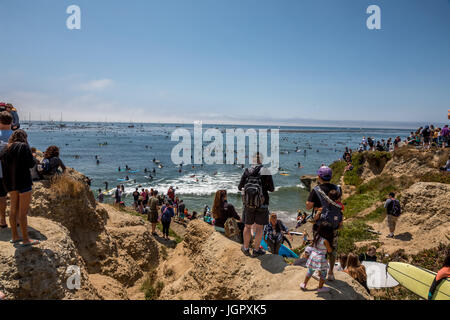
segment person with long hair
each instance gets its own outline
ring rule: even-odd
[[[367,276],[366,271],[364,265],[361,264],[357,255],[353,253],[349,253],[347,259],[346,267],[345,267],[344,271],[366,288],[369,292],[369,290],[367,286]]]
[[[233,218],[240,221],[241,219],[237,212],[232,204],[228,203],[227,196],[227,190],[218,190],[215,195],[212,211],[213,217],[215,220],[214,225],[216,230],[220,232],[225,232],[224,226],[226,221],[230,218]]]
[[[44,158],[42,164],[42,173],[44,177],[48,178],[58,173],[58,169],[61,168],[63,172],[67,169],[66,168],[64,164],[60,158],[59,157],[60,151],[59,153],[59,148],[56,146],[49,146],[45,152],[44,154]]]
[[[307,283],[313,275],[316,270],[319,272],[320,278],[319,282],[319,286],[317,290],[320,293],[324,292],[328,292],[331,290],[329,288],[323,287],[327,274],[328,268],[328,263],[326,257],[327,253],[331,253],[333,250],[332,246],[333,240],[333,228],[331,224],[324,221],[319,224],[317,232],[315,233],[312,245],[312,249],[307,262],[306,266],[308,270],[303,283],[299,284],[302,290],[306,290]]]
[[[39,241],[30,239],[28,235],[28,227],[27,214],[29,210],[32,196],[32,179],[30,170],[35,164],[31,150],[28,144],[26,132],[18,128],[11,136],[8,144],[0,153],[0,157],[2,166],[4,187],[10,195],[11,209],[9,220],[11,226],[12,238],[10,242],[14,244],[18,243],[22,241],[22,246],[27,246],[39,244]],[[19,237],[17,226],[18,221],[19,222],[22,235],[22,238]]]

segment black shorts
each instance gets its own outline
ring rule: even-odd
[[[2,179],[0,177],[0,197],[6,197],[7,195],[7,193],[5,187],[4,187]]]
[[[252,209],[248,208],[244,208],[243,213],[243,223],[246,225],[251,225],[255,224],[260,225],[265,225],[269,224],[269,211],[267,207],[262,207],[264,208]]]
[[[142,203],[144,207],[147,206],[148,202],[148,200],[142,200]]]

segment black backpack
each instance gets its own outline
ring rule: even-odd
[[[262,166],[258,166],[253,170],[250,169],[246,182],[244,186],[243,203],[244,207],[254,209],[260,208],[264,202],[264,197],[262,187],[262,182],[260,173]]]
[[[394,200],[392,200],[391,215],[397,217],[401,215],[401,209],[399,201],[396,199]]]

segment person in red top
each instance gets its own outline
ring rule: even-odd
[[[167,194],[168,198],[172,201],[174,201],[175,197],[175,192],[172,186],[170,186],[170,188],[168,190]]]
[[[430,288],[428,296],[428,300],[432,300],[435,291],[438,285],[444,280],[450,278],[450,254],[448,254],[445,259],[443,267],[439,270]]]

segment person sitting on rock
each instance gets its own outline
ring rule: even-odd
[[[278,254],[281,245],[285,239],[285,234],[288,234],[289,230],[283,223],[281,220],[277,219],[277,213],[271,213],[269,219],[269,224],[265,226],[264,231],[264,238],[266,240],[268,247],[272,254]],[[289,236],[292,241],[292,237],[289,233]]]
[[[344,271],[357,281],[369,292],[369,290],[367,286],[367,276],[365,268],[360,262],[357,255],[351,252],[348,256],[346,264]]]
[[[52,146],[48,147],[44,154],[44,158],[42,162],[42,168],[41,172],[44,177],[44,178],[48,179],[55,175],[59,173],[59,168],[61,168],[63,172],[67,169],[66,168],[64,164],[60,158],[59,157],[59,148],[56,146]]]
[[[439,169],[442,171],[450,171],[450,155],[449,158],[446,163],[447,164]]]
[[[214,226],[215,230],[224,233],[225,231],[224,226],[225,228],[225,223],[229,218],[233,218],[240,222],[241,218],[236,211],[234,206],[230,203],[228,203],[227,196],[227,190],[218,190],[215,195],[214,204],[213,202],[212,212],[214,220]]]

